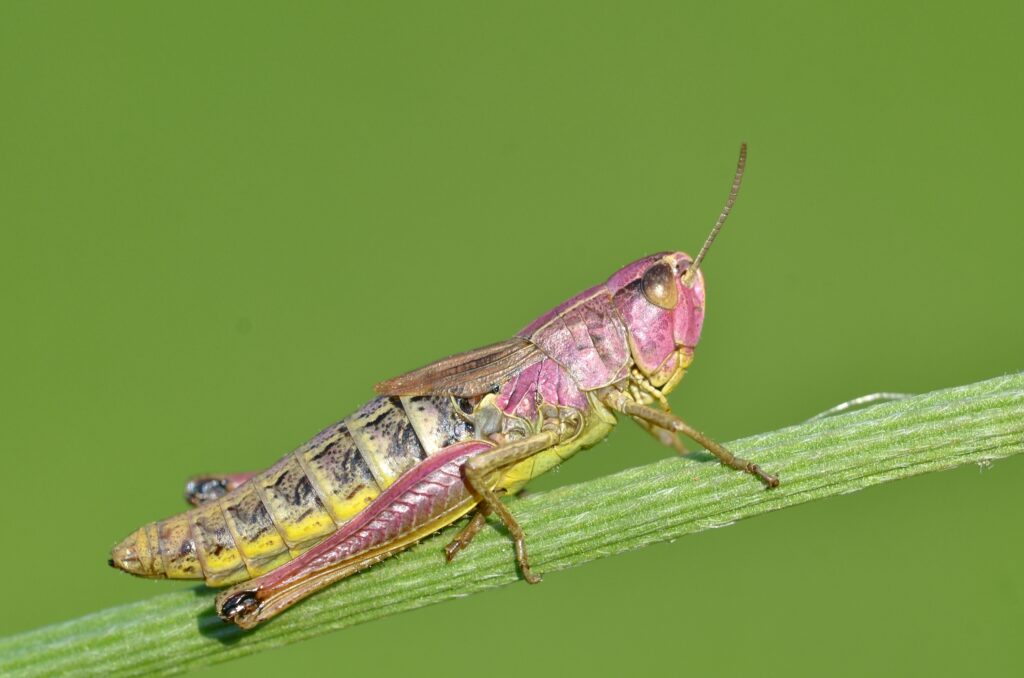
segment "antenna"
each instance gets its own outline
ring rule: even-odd
[[[742,143],[736,170],[730,193],[725,205],[718,219],[697,256],[682,277],[681,282],[688,287],[692,285],[695,276],[708,250],[724,224],[737,198],[745,167],[747,152],[746,143]]]

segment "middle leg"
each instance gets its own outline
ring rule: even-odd
[[[542,579],[531,571],[525,544],[525,534],[518,523],[487,482],[489,476],[500,469],[507,467],[552,447],[557,443],[559,436],[555,431],[547,430],[517,441],[500,446],[467,460],[461,469],[467,485],[481,500],[481,509],[485,507],[499,516],[513,538],[517,560],[524,579],[530,583],[539,583]]]

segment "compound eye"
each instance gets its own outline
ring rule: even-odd
[[[659,307],[670,310],[675,308],[678,300],[678,292],[672,268],[668,263],[659,262],[647,270],[641,281],[641,288],[647,300]]]

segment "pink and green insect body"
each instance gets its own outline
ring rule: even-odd
[[[627,378],[635,365],[656,388],[677,383],[692,360],[693,350],[699,338],[704,314],[703,276],[699,272],[692,286],[682,285],[680,278],[692,261],[686,253],[664,253],[643,258],[624,267],[605,283],[591,288],[541,316],[517,335],[540,348],[544,356],[501,386],[498,401],[506,413],[527,418],[536,416],[538,402],[545,402],[584,409],[587,405],[586,392],[608,387]]]
[[[261,473],[203,477],[189,483],[186,493],[195,509],[141,527],[113,549],[111,564],[135,575],[158,578],[204,579],[209,585],[233,585],[217,598],[220,616],[247,629],[270,618],[324,586],[374,564],[472,512],[473,516],[444,550],[450,561],[495,514],[511,533],[521,574],[528,582],[540,581],[530,566],[523,531],[500,497],[518,491],[530,480],[607,436],[620,414],[629,416],[663,443],[684,452],[679,432],[693,438],[728,466],[752,474],[771,488],[779,481],[750,462],[738,458],[670,412],[664,396],[676,386],[691,363],[704,320],[705,292],[700,263],[735,200],[745,158],[744,146],[727,206],[696,260],[681,252],[656,254],[628,264],[602,284],[592,287],[541,316],[507,341],[449,357],[377,385],[379,396]]]

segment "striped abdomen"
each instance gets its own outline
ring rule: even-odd
[[[458,406],[447,397],[377,397],[348,418],[328,428],[271,467],[224,496],[180,515],[143,526],[113,550],[113,564],[138,576],[205,580],[212,585],[224,585],[241,581],[269,571],[309,549],[358,514],[385,489],[422,460],[455,443],[473,438],[473,427],[454,410]]]

